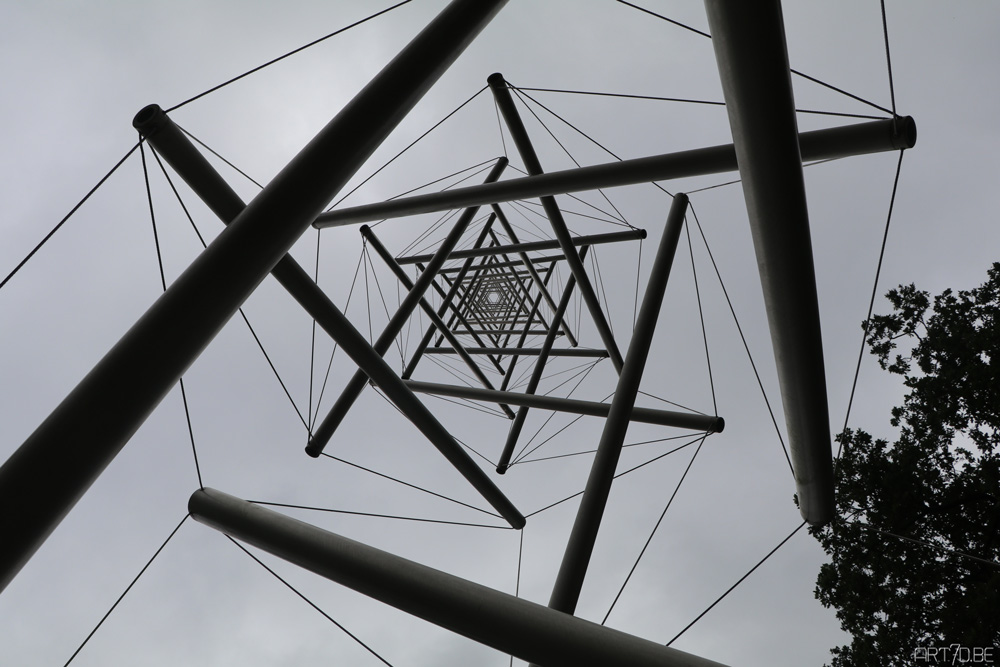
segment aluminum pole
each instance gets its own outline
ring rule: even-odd
[[[543,395],[533,395],[516,392],[490,390],[472,387],[407,380],[407,385],[413,392],[462,398],[472,400],[525,406],[549,410],[602,417],[608,417],[611,404]],[[630,417],[631,421],[688,429],[713,433],[721,432],[725,425],[724,420],[720,417],[692,413],[633,407]]]
[[[801,515],[813,526],[824,525],[835,516],[830,427],[820,321],[802,165],[781,7],[777,0],[749,3],[706,0],[706,7],[739,166],[773,346]]]
[[[459,356],[480,382],[488,389],[494,388],[479,366],[429,302],[423,296],[419,302],[421,307],[437,328],[442,333],[452,346],[451,351]],[[392,270],[405,289],[412,290],[414,286],[413,282],[367,225],[361,226],[361,232],[371,246]],[[513,418],[514,414],[507,405],[500,405],[509,418]]]
[[[504,474],[508,468],[516,443],[527,417],[528,407],[522,405],[517,412],[508,432],[507,438],[496,468],[498,474]],[[556,327],[550,327],[541,347],[536,361],[524,393],[532,395],[536,391],[546,364],[549,352],[552,348],[557,335],[561,333]],[[569,304],[576,282],[575,275],[571,274],[567,279],[563,293],[554,316],[554,322],[562,318]],[[508,380],[511,376],[517,357],[512,357],[511,365],[508,370],[502,387],[506,389]],[[591,246],[584,246],[581,250],[579,257],[582,261]],[[522,336],[519,346],[523,343],[524,337],[528,334],[526,329]],[[535,302],[535,311],[540,303],[540,295]]]
[[[17,510],[3,512],[0,524],[5,546],[0,551],[0,590],[5,588],[234,313],[398,123],[501,8],[506,0],[454,0],[324,127],[168,289],[0,468],[0,506]]]
[[[487,186],[472,186],[336,210],[319,215],[314,225],[319,228],[354,224],[450,210],[476,205],[488,205],[524,199],[736,171],[738,167],[735,146],[723,145],[602,164],[507,180]],[[914,119],[907,116],[895,119],[879,120],[806,132],[799,135],[802,161],[832,159],[911,148],[915,145],[917,134]]]
[[[529,258],[532,264],[542,264],[556,262],[564,259],[564,255],[552,255],[534,258]],[[501,268],[515,266],[519,266],[523,264],[522,260],[518,259],[507,262],[500,262],[490,265],[496,268]],[[460,272],[460,267],[451,267],[440,270],[439,274],[443,276],[447,274]]]
[[[512,354],[524,356],[536,355],[540,354],[540,348],[520,347],[493,348],[465,347],[465,352],[469,354],[486,354],[505,355]],[[591,358],[607,358],[607,352],[602,350],[579,348],[570,349],[551,349],[548,356],[586,357]],[[429,348],[424,354],[456,354],[456,349],[440,347],[442,348]]]
[[[384,357],[422,299],[438,271],[444,264],[449,254],[455,248],[478,211],[478,206],[464,210],[424,271],[406,295],[372,347],[375,353]],[[363,367],[359,367],[316,430],[312,434],[306,448],[307,455],[319,457],[350,409],[364,390],[370,376]],[[432,441],[443,452],[449,452],[465,454],[461,447],[450,435],[445,437],[443,428],[434,427]],[[501,157],[487,175],[487,182],[496,181],[508,164],[507,158]],[[412,419],[416,416],[415,424],[419,425],[425,422],[430,413],[422,416],[406,415]],[[466,464],[462,455],[454,460],[463,460],[462,467],[471,464],[477,472],[481,470],[470,459]]]
[[[518,253],[556,249],[561,247],[558,240],[545,240],[497,246],[493,246],[457,251],[451,254],[450,259],[463,259],[473,257],[491,256],[517,252]],[[625,231],[572,237],[571,245],[576,246],[605,244],[631,240],[646,239],[647,233],[643,228]],[[423,263],[428,262],[432,255],[426,254],[395,258],[400,265]]]
[[[573,241],[558,205],[553,196],[542,196],[540,201],[569,267],[603,344],[616,371],[620,374],[622,368],[623,360],[612,332],[585,268],[574,246]],[[529,175],[543,175],[543,169],[511,96],[506,82],[501,74],[495,73],[488,77],[488,82],[499,110],[504,119],[513,141]]]
[[[464,323],[464,317],[453,302],[454,298],[458,291],[460,284],[473,264],[471,257],[463,263],[462,270],[456,277],[455,282],[443,297],[443,301],[438,311],[439,316],[443,317],[446,312],[450,309],[454,311],[454,315],[451,319],[452,323],[457,318]],[[431,343],[435,329],[433,325],[428,328],[403,372],[402,378],[407,379],[412,375],[424,351]],[[484,226],[476,242],[476,246],[482,245],[495,219],[495,215],[491,214]],[[476,333],[475,339],[482,346],[486,346]],[[502,367],[493,359],[494,366],[502,371]],[[423,274],[428,273],[425,267],[418,265]],[[432,281],[433,286],[440,291],[436,281]]]
[[[574,613],[599,530],[630,419],[636,419],[634,405],[644,370],[673,260],[683,226],[689,198],[683,194],[676,194],[672,203],[636,321],[634,331],[584,492],[549,602],[549,607],[570,614]]]
[[[355,591],[492,648],[547,667],[607,667],[627,664],[631,667],[725,667],[718,663],[578,618],[414,562],[324,530],[213,489],[196,490],[189,500],[189,512],[197,521]]]
[[[528,257],[524,251],[518,251],[518,255],[525,264],[533,279],[538,286],[546,302],[553,311],[557,308],[557,304],[545,286],[541,284],[541,280],[534,265],[530,262]],[[518,245],[519,241],[513,228],[510,224],[499,205],[493,205],[492,209],[496,214],[499,221],[513,243]],[[571,346],[576,347],[578,343],[573,335],[569,326],[563,319],[560,324]]]

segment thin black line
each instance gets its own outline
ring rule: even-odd
[[[300,420],[309,432],[310,428],[308,423],[302,414],[272,361],[266,351],[261,341],[242,308],[241,307],[238,311],[244,321],[276,378]]]
[[[324,452],[321,455],[339,462],[346,465],[353,467],[408,487],[437,497],[498,518],[502,518],[499,514],[492,512],[438,493],[430,490],[404,481],[391,476],[342,459]]]
[[[41,248],[62,226],[90,197],[99,188],[104,184],[107,180],[135,151],[143,142],[141,139],[137,144],[130,149],[111,169],[108,173],[97,182],[87,193],[43,238],[14,268],[0,283],[1,290],[11,279]]]
[[[316,401],[316,421],[319,417],[319,411],[332,368],[332,364],[337,350],[339,346],[335,340],[334,345],[320,391]],[[364,249],[362,249],[356,268],[345,306],[343,312],[346,315],[354,289],[356,285],[358,275],[364,255]],[[315,424],[315,419],[312,425],[310,423],[309,430],[311,434],[312,428]]]
[[[687,475],[699,453],[708,435],[702,437],[694,453],[688,463],[659,517],[620,588],[603,619],[601,625],[605,624],[607,620],[630,580],[662,522],[668,510],[685,480]]]
[[[337,30],[327,35],[295,49],[213,87],[178,104],[166,110],[167,113],[175,110],[222,88],[260,70],[308,48],[386,13],[406,4],[412,0],[402,0],[401,2]]]
[[[689,202],[689,206],[708,254],[732,315],[752,368],[763,398],[766,405],[791,473],[794,477],[794,471],[787,448],[785,444],[758,371],[749,348],[748,343],[744,335],[733,305],[721,276],[721,273],[716,263],[697,215],[693,204]]]
[[[680,98],[634,94],[616,93],[562,89],[526,87],[517,89],[521,91],[542,92],[621,98],[686,103],[714,106],[725,106],[725,102],[708,100],[700,100],[688,98]],[[884,119],[884,116],[878,116],[867,114],[863,114],[796,108],[796,113],[879,120]]]
[[[165,278],[162,256],[159,242],[152,197],[144,148],[140,140],[140,152],[144,181],[153,234],[154,242],[158,264],[159,274],[161,280],[162,290],[165,292],[167,288]]]
[[[707,365],[708,375],[713,403],[713,409],[715,416],[718,416],[718,411],[717,402],[711,363],[707,335],[698,279],[697,275],[689,224],[685,221],[685,230],[689,248],[689,252],[697,301]]]
[[[510,526],[482,524],[434,519],[428,518],[393,515],[327,508],[273,502],[250,500],[253,504],[278,507],[349,515],[400,520],[461,526],[511,530]]]
[[[327,210],[331,210],[338,205],[393,162],[413,146],[420,141],[479,95],[488,87],[484,86],[434,125],[394,156],[377,170],[367,177],[356,186],[331,205]]]
[[[854,398],[865,348],[869,332],[871,318],[877,293],[880,273],[884,257],[898,183],[904,151],[900,150],[884,231],[867,315],[864,324],[864,330],[851,388],[843,429],[846,431]],[[838,445],[837,459],[841,454],[843,444],[842,442]]]
[[[263,189],[264,186],[256,180],[251,177],[245,172],[192,134],[184,128],[178,125],[179,129],[195,142],[199,144],[230,167],[259,188]]]
[[[706,436],[700,434],[690,441],[682,445],[642,463],[620,473],[616,474],[613,478],[615,480],[630,473],[691,445],[699,441]],[[529,518],[583,494],[582,490],[542,508],[525,515],[525,518]]]
[[[667,643],[666,646],[670,646],[673,642],[683,634],[707,613],[741,583],[793,536],[807,523],[804,521],[766,555],[744,575],[708,607]]]
[[[887,31],[887,22],[885,4],[884,0],[881,0],[881,13],[883,30],[885,47],[887,69],[892,111],[894,118],[897,117],[892,71],[888,32]]]
[[[364,642],[325,612],[313,602],[255,556],[241,544],[229,535],[225,535],[229,540],[246,554],[308,604],[375,657],[390,667],[394,667]]]
[[[64,664],[64,667],[70,664],[80,652],[105,621],[129,592],[178,531],[190,515],[186,514],[139,572],[133,579],[70,657]]]
[[[883,107],[851,93],[794,69],[789,67],[789,71],[794,74],[870,106],[884,112],[895,115],[894,111]],[[710,34],[661,15],[633,4],[624,0],[616,0],[616,1],[666,21],[680,27],[705,37],[711,38]]]

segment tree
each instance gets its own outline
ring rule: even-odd
[[[994,263],[983,286],[969,291],[945,291],[931,301],[927,292],[903,285],[887,293],[894,312],[867,321],[869,347],[884,371],[901,376],[907,391],[902,405],[892,409],[890,424],[899,431],[893,444],[861,430],[847,429],[837,437],[843,452],[836,464],[837,519],[826,527],[810,530],[832,559],[819,571],[815,594],[824,606],[835,608],[843,629],[854,637],[850,645],[832,649],[834,667],[914,665],[915,649],[960,646],[970,650],[988,649],[979,664],[1000,664],[1000,625],[1000,341],[1000,263]],[[941,663],[953,664],[953,652],[936,654]]]

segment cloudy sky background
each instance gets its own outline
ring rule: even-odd
[[[0,154],[0,274],[5,275],[136,141],[131,116],[151,101],[166,107],[374,11],[370,2],[108,3],[7,3],[0,11],[0,113],[4,149]],[[912,280],[930,291],[975,286],[996,258],[997,98],[994,88],[999,10],[991,4],[887,3],[897,109],[918,121],[918,147],[905,155],[879,290]],[[708,439],[608,624],[662,643],[674,636],[798,524],[791,476],[705,248],[693,227],[693,253],[704,306],[719,414],[727,419],[726,432]],[[140,163],[136,154],[0,293],[0,456],[9,456],[161,291]],[[186,512],[186,501],[197,484],[179,393],[175,389],[0,598],[0,663],[16,665],[62,665]],[[189,520],[73,664],[380,664],[218,533]],[[479,89],[494,70],[519,87],[576,89],[721,101],[710,41],[615,2],[511,2],[361,171],[357,183]],[[329,459],[304,456],[305,430],[238,317],[217,338],[185,378],[204,483],[242,498],[502,525],[484,514],[413,491]],[[177,111],[173,119],[262,183],[270,179],[445,3],[418,0]],[[898,156],[882,153],[806,169],[833,428],[842,426]],[[822,553],[803,531],[672,646],[732,665],[820,665],[845,637],[811,594]],[[874,3],[788,3],[784,12],[792,67],[888,107],[889,92],[879,7]],[[296,516],[358,540],[509,592],[515,591],[520,536],[513,531],[298,512]],[[530,93],[623,158],[730,142],[726,113],[721,107]],[[508,658],[264,555],[261,559],[395,665],[502,665]],[[690,446],[624,478],[616,485],[577,613],[600,622],[694,452]],[[485,505],[409,423],[369,389],[336,435],[330,453],[479,506]],[[783,426],[759,284],[739,185],[692,193],[692,200],[778,417]],[[712,405],[686,238],[681,243],[642,390],[708,413]],[[345,203],[377,201],[503,154],[493,103],[485,92]],[[303,413],[308,417],[311,320],[268,278],[244,309]],[[545,603],[576,508],[570,501],[531,518],[524,533],[520,595]],[[589,456],[514,466],[498,483],[525,514],[582,489]],[[596,249],[617,337],[623,350],[630,334],[638,245]],[[150,165],[167,281],[177,276],[201,248],[156,167]],[[643,285],[671,200],[650,185],[606,192],[630,224],[649,230],[638,272]],[[356,228],[323,231],[319,283],[343,307],[362,248]],[[887,410],[900,400],[900,388],[865,359],[850,423],[891,438]],[[428,404],[456,436],[494,461],[503,443],[507,422],[428,398]],[[798,107],[880,115],[860,103],[795,77]],[[597,445],[601,421],[578,421],[538,454],[583,451]],[[581,163],[607,162],[608,156],[536,107],[536,111]],[[427,216],[379,225],[378,234],[397,253],[437,219]],[[701,4],[645,1],[642,6],[706,30]],[[608,361],[598,364],[574,396],[601,401],[614,387]],[[522,107],[547,170],[573,165]],[[336,353],[322,413],[355,369],[348,358]],[[182,188],[201,232],[212,238],[222,226]],[[623,458],[621,470],[668,450],[672,442],[633,448]],[[670,191],[691,191],[733,179],[725,175],[664,184]],[[314,265],[316,234],[309,231],[293,252],[306,268]],[[347,314],[367,335],[363,285],[354,294]],[[614,225],[570,215],[577,233],[618,231]],[[802,130],[854,121],[799,115]],[[627,443],[678,434],[634,426]],[[234,173],[222,170],[247,200],[257,189]],[[377,264],[378,276],[392,307],[396,282]],[[373,291],[372,327],[377,335],[386,318]],[[318,335],[317,364],[324,370],[332,346]],[[600,345],[583,312],[582,345]],[[447,380],[432,364],[422,362],[420,379]],[[546,223],[527,212],[515,221],[526,229]],[[524,433],[535,433],[545,418],[535,410]],[[412,351],[421,322],[400,343]],[[556,416],[539,439],[570,421]],[[561,200],[568,210],[585,211],[583,203]]]

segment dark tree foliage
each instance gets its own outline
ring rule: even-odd
[[[899,431],[895,442],[878,439],[864,431],[847,429],[836,438],[844,450],[836,465],[837,520],[824,528],[811,530],[833,562],[821,566],[815,593],[824,606],[835,608],[843,629],[854,637],[850,645],[832,649],[834,667],[914,665],[914,650],[921,647],[961,646],[987,648],[1000,646],[1000,401],[1000,263],[993,264],[986,284],[969,291],[946,291],[933,299],[910,284],[887,293],[895,312],[871,318],[868,343],[884,371],[901,376],[908,391],[902,404],[892,410],[891,425]],[[1000,649],[992,649],[994,664],[1000,664]],[[915,538],[936,548],[895,537]]]

